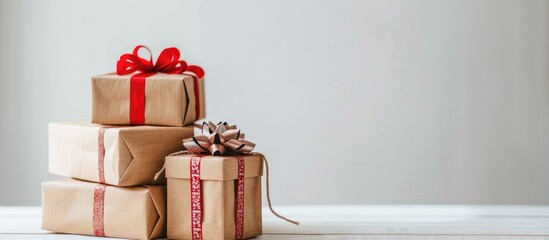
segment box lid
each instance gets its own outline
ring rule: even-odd
[[[211,156],[203,156],[200,165],[200,174],[202,180],[232,180],[238,178],[238,163],[235,156]],[[196,155],[188,154],[170,156],[166,157],[166,178],[173,178],[190,179],[190,159]],[[244,173],[245,178],[248,178],[262,176],[263,172],[263,162],[261,156],[257,155],[241,155],[244,157],[245,167]]]

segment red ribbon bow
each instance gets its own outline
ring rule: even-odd
[[[204,77],[204,71],[200,66],[194,65],[188,65],[184,60],[180,60],[180,53],[178,49],[174,47],[164,49],[159,56],[155,65],[153,61],[152,53],[149,48],[143,45],[137,45],[134,49],[132,54],[123,54],[117,63],[117,75],[126,75],[138,71],[142,73],[155,73],[159,72],[171,74],[180,74],[184,72],[191,72],[199,78]],[[139,50],[142,48],[146,49],[150,54],[149,60],[139,57]]]
[[[123,75],[138,72],[138,74],[133,75],[130,80],[130,125],[140,125],[145,124],[145,82],[146,78],[160,72],[170,74],[187,74],[192,75],[194,79],[195,109],[196,120],[201,117],[200,108],[198,84],[198,80],[204,76],[204,71],[200,66],[194,65],[188,65],[184,60],[180,60],[180,53],[178,49],[174,47],[167,48],[162,51],[155,64],[153,61],[152,53],[149,48],[143,45],[137,45],[134,49],[132,54],[123,54],[117,62],[117,75]],[[142,47],[149,52],[149,60],[139,57],[139,51]]]

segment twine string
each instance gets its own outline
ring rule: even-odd
[[[272,204],[270,196],[270,191],[269,172],[269,167],[267,159],[264,154],[252,152],[251,155],[256,155],[261,156],[265,163],[266,169],[266,190],[268,205],[269,208],[272,213],[279,218],[295,225],[299,225],[300,224],[299,222],[288,218],[283,216],[275,211],[272,206]]]
[[[154,182],[156,182],[160,176],[165,170],[166,166],[165,160],[164,158],[164,163],[162,168],[155,174],[154,178]],[[168,156],[172,156],[182,154],[188,153],[188,151],[186,150],[182,150],[184,151],[180,151],[169,154]]]

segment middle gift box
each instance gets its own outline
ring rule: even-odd
[[[118,186],[131,186],[147,184],[165,184],[165,177],[160,177],[157,182],[153,179],[155,175],[163,166],[165,157],[171,153],[184,150],[181,140],[193,136],[193,126],[183,127],[135,126],[108,126],[83,122],[65,122],[61,123],[49,123],[49,173]]]

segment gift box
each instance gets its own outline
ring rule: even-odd
[[[231,156],[205,156],[184,154],[166,157],[166,176],[168,184],[168,225],[167,236],[171,239],[239,239],[255,237],[262,234],[261,189],[261,180],[263,165],[262,158],[257,155]]]
[[[137,46],[132,54],[123,54],[117,64],[117,73],[101,75],[92,77],[92,123],[118,125],[147,125],[180,126],[188,125],[205,116],[204,89],[204,71],[199,66],[193,65],[187,66],[186,62],[179,59],[179,51],[175,48],[166,48],[160,55],[156,63],[152,62],[152,53],[150,60],[145,60],[138,55],[138,51],[143,48],[150,51],[149,49],[143,46]]]
[[[107,126],[82,122],[67,122],[63,123],[49,123],[49,173],[96,182],[119,186],[132,186],[146,184],[160,184],[166,182],[163,177],[156,181],[154,179],[155,174],[162,168],[165,156],[184,149],[181,143],[181,139],[193,136],[193,127],[123,126]]]
[[[134,239],[148,239],[164,237],[166,232],[166,186],[157,185],[134,187],[118,187],[95,183],[70,179],[42,182],[42,229],[62,233],[66,233]]]
[[[144,125],[183,126],[192,123],[198,119],[204,118],[205,114],[204,95],[204,83],[203,79],[196,80],[193,76],[178,74],[169,74],[157,73],[157,74],[147,77],[143,84],[142,103],[139,98],[132,97],[133,83],[133,75],[125,75],[109,74],[92,77],[92,122],[102,124],[125,125]]]

